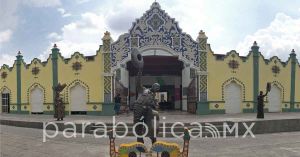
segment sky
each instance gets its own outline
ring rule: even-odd
[[[56,43],[61,52],[64,57],[70,57],[74,52],[78,51],[86,55],[95,55],[97,50],[102,43],[102,38],[105,31],[109,31],[115,42],[121,34],[127,33],[135,19],[139,18],[149,9],[154,0],[0,0],[0,65],[5,64],[12,65],[15,59],[17,52],[20,51],[24,57],[25,62],[29,63],[34,58],[38,58],[43,61],[48,58],[54,43]],[[258,45],[262,54],[267,58],[277,56],[283,61],[287,60],[293,48],[300,59],[300,1],[296,0],[157,0],[163,9],[173,18],[179,23],[179,27],[185,32],[190,35],[196,40],[200,30],[204,31],[208,37],[208,41],[214,53],[225,54],[231,50],[235,50],[241,55],[247,55],[254,41],[257,41]]]

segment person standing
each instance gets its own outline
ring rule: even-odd
[[[263,95],[263,93],[264,92],[260,91],[260,95],[258,95],[257,102],[258,100],[257,111],[257,118],[264,118],[264,98],[266,95],[267,94]]]
[[[257,118],[261,118],[262,120],[264,117],[264,101],[265,95],[266,97],[271,88],[271,84],[269,83],[268,82],[267,87],[266,94],[263,94],[263,91],[260,91],[260,95],[258,95],[257,100],[258,104],[257,107]]]
[[[117,95],[114,99],[115,104],[114,109],[116,114],[118,115],[120,110],[121,103],[121,99],[120,94],[117,94]]]

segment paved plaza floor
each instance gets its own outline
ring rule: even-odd
[[[0,151],[1,157],[51,157],[55,156],[62,157],[108,157],[108,139],[104,138],[97,139],[90,135],[86,135],[84,139],[78,134],[77,138],[64,138],[60,132],[56,138],[48,139],[47,142],[42,142],[42,129],[35,129],[0,125],[0,138],[1,144]],[[192,139],[190,143],[190,157],[267,157],[300,157],[300,132],[290,132],[288,133],[267,134],[257,135],[255,139],[250,137],[244,138],[236,138],[232,137],[215,139],[211,138]],[[135,139],[131,137],[127,137],[122,139],[116,139],[117,144],[135,141]],[[173,138],[164,139],[160,138],[159,140],[163,140],[171,142],[176,142],[182,145],[182,140]],[[150,145],[150,141],[148,139],[145,144]]]
[[[243,121],[256,121],[265,120],[288,119],[300,119],[300,112],[296,112],[274,113],[265,113],[265,119],[256,119],[256,113],[252,113],[230,114],[222,114],[200,115],[190,114],[186,112],[175,111],[171,111],[165,112],[161,111],[159,115],[162,122],[207,122],[230,121],[236,122]],[[0,114],[0,119],[7,120],[14,120],[40,122],[46,122],[55,121],[52,115],[36,115],[14,114],[4,114]],[[99,121],[107,123],[112,123],[112,116],[100,116],[78,115],[69,115],[64,118],[65,122],[71,121],[76,123],[77,122],[79,123],[88,121],[89,122],[99,122]],[[120,115],[116,116],[116,121],[120,121],[128,123],[133,123],[133,116],[131,112],[129,115],[125,114]]]

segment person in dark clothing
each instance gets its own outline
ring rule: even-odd
[[[268,89],[266,93],[264,96],[263,91],[260,91],[260,95],[258,95],[257,99],[258,103],[257,108],[257,118],[262,118],[263,120],[264,116],[264,101],[265,95],[266,97],[268,93]]]
[[[120,110],[121,103],[121,99],[120,94],[117,94],[117,95],[114,99],[115,104],[114,109],[116,114],[118,115]]]

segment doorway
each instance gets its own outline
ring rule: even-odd
[[[1,100],[2,104],[1,105],[2,111],[2,113],[9,113],[10,111],[10,94],[9,90],[5,89],[4,90],[3,92],[2,90],[1,97],[2,102]]]
[[[236,83],[236,82],[233,81],[225,87],[225,113],[241,113],[241,107],[242,99],[241,86]]]
[[[35,88],[31,90],[30,99],[31,109],[31,113],[35,114],[39,114],[43,113],[43,107],[44,97],[43,90],[37,86],[36,88],[35,86]]]
[[[160,91],[157,95],[157,100],[162,110],[182,110],[182,101],[181,97],[182,93],[182,76],[183,62],[178,60],[178,57],[172,56],[147,55],[143,56],[144,62],[144,66],[142,78],[141,78],[143,86],[150,89],[153,83],[160,83]],[[129,73],[129,103],[131,106],[138,97],[136,89],[136,82],[137,70],[132,66],[132,61],[128,61],[126,66]]]
[[[280,112],[281,110],[281,90],[275,85],[273,85],[269,94],[268,93],[269,108],[269,112]]]
[[[86,88],[79,84],[76,84],[75,86],[70,89],[70,100],[71,98],[70,104],[70,108],[71,114],[86,114],[87,108],[87,99]]]

